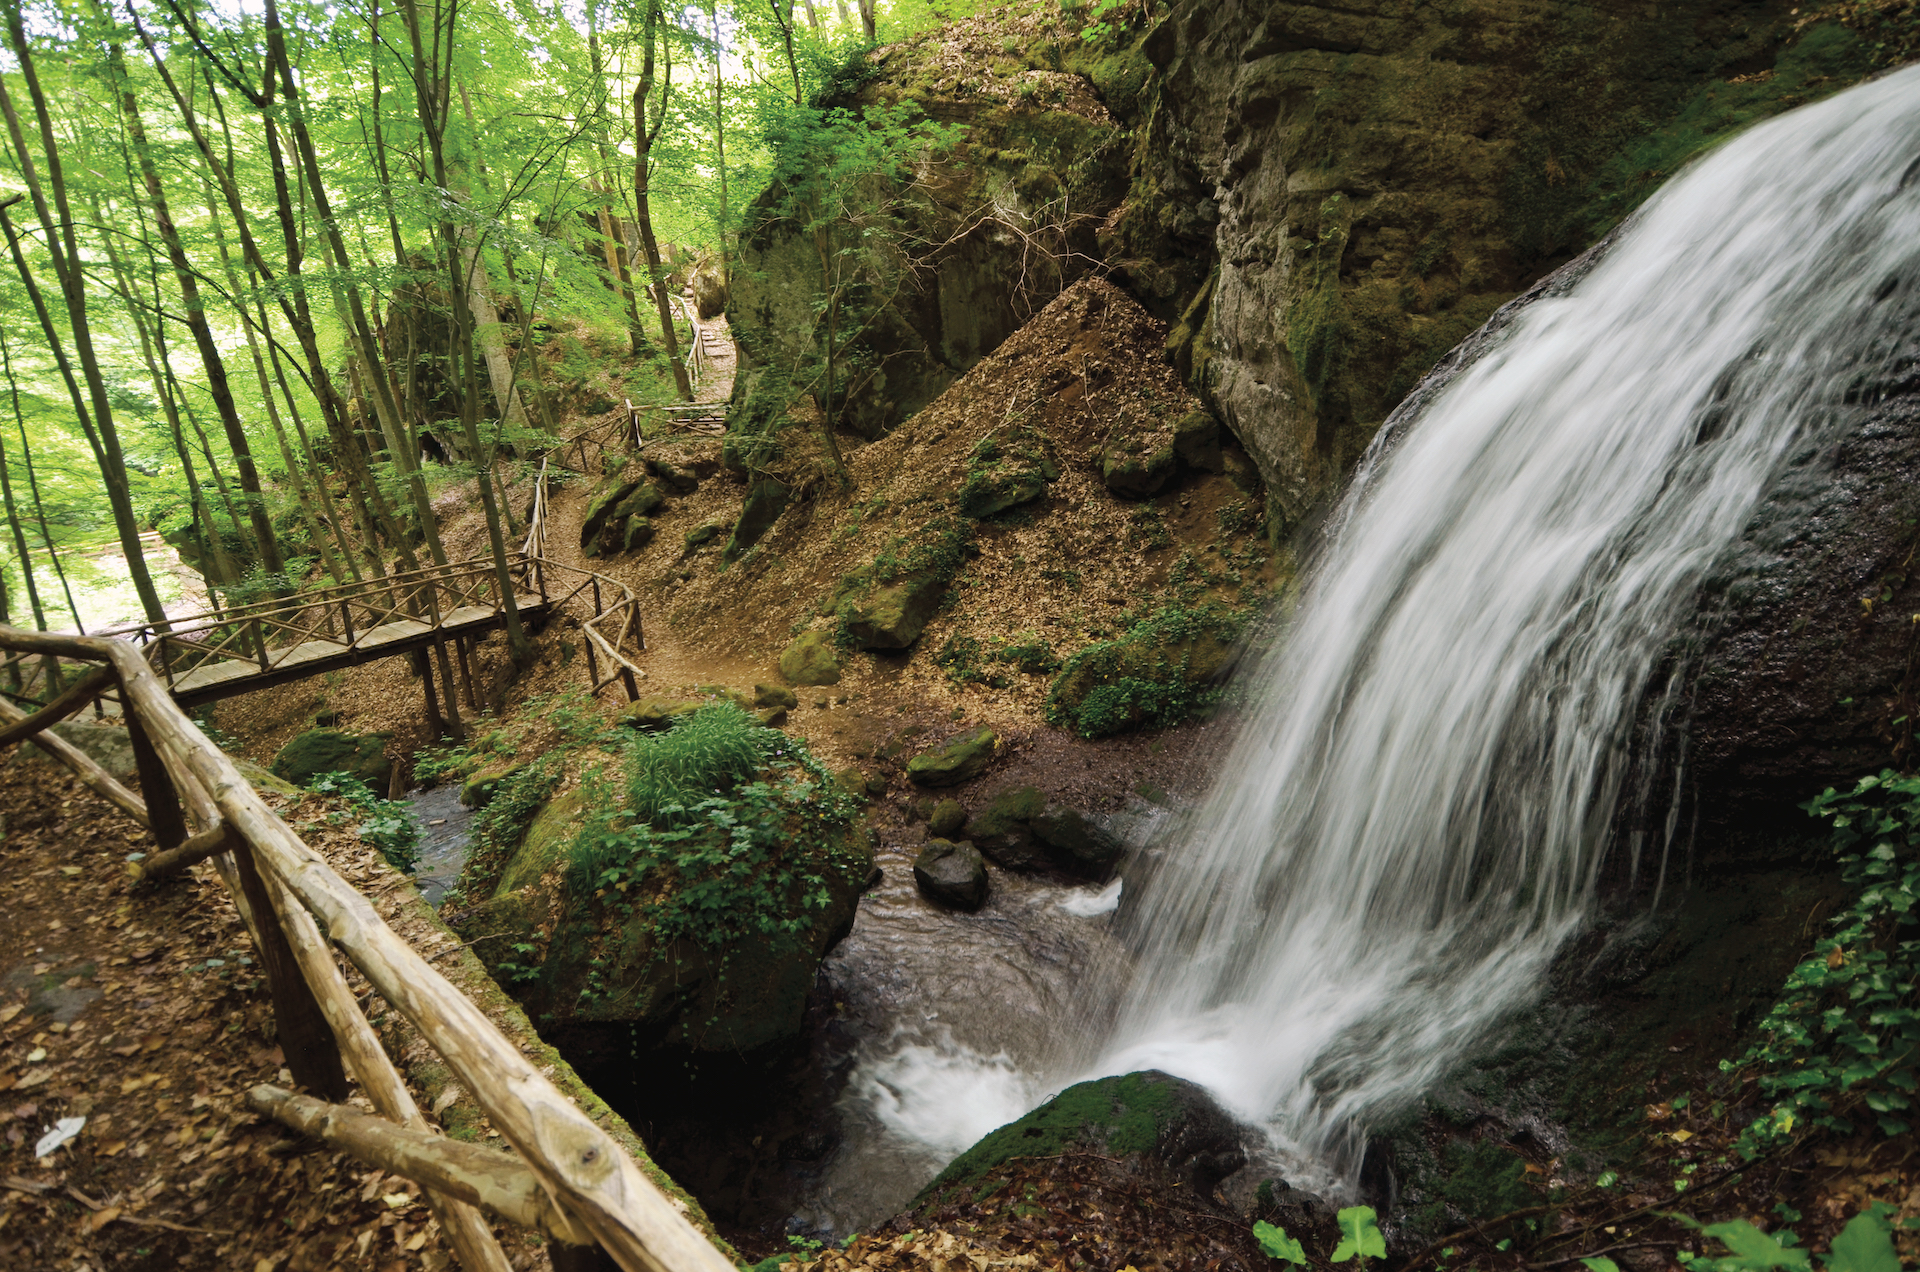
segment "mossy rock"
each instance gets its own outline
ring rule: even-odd
[[[1242,1128],[1197,1084],[1152,1070],[1077,1083],[1021,1118],[990,1133],[946,1167],[913,1201],[913,1209],[951,1203],[959,1190],[970,1189],[977,1198],[989,1186],[993,1170],[1015,1158],[1049,1158],[1070,1152],[1087,1152],[1118,1159],[1133,1159],[1181,1178],[1204,1198],[1220,1180],[1246,1163]]]
[[[1237,619],[1173,610],[1141,624],[1118,639],[1090,646],[1070,657],[1052,686],[1046,706],[1048,722],[1071,729],[1085,737],[1098,738],[1145,726],[1167,727],[1211,706],[1218,693],[1206,687],[1225,674],[1234,659]]]
[[[485,765],[467,777],[460,789],[459,800],[463,805],[478,809],[488,805],[504,786],[526,769],[526,764],[511,760],[499,760]]]
[[[1045,438],[1035,430],[1023,427],[1004,433],[996,431],[976,443],[970,455],[967,475],[958,492],[958,507],[963,516],[975,519],[989,518],[1042,497],[1061,471],[1047,452]]]
[[[723,554],[723,563],[731,564],[756,543],[778,519],[790,500],[791,490],[787,485],[769,477],[756,478],[750,487]]]
[[[342,772],[363,781],[378,794],[385,796],[391,772],[391,763],[384,755],[388,734],[356,735],[337,729],[313,729],[296,736],[283,747],[271,763],[270,770],[275,776],[299,786],[306,786],[317,776],[330,772]]]
[[[1057,803],[1049,803],[1026,823],[1034,836],[1047,848],[1049,858],[1062,870],[1096,882],[1104,882],[1110,877],[1124,855],[1124,845],[1103,827],[1085,817],[1080,811]]]
[[[297,796],[303,793],[301,788],[281,778],[270,771],[250,761],[236,757],[230,757],[235,767],[248,782],[260,791],[290,796]]]
[[[754,687],[753,705],[758,708],[789,710],[796,709],[799,704],[798,696],[790,689],[783,686],[765,683],[756,683]]]
[[[828,634],[817,630],[810,630],[800,634],[779,657],[779,669],[782,675],[790,684],[808,686],[837,684],[841,677],[841,667],[837,653]]]
[[[873,590],[870,595],[847,611],[844,625],[848,636],[864,649],[904,649],[913,645],[947,596],[948,585],[937,573],[920,571]]]
[[[620,504],[641,486],[639,479],[621,480],[614,478],[602,483],[590,499],[580,533],[580,545],[583,550],[591,550],[597,543],[606,523]]]
[[[849,793],[862,798],[868,795],[868,775],[857,766],[848,766],[835,773],[835,781]]]
[[[966,810],[956,800],[944,799],[934,804],[925,818],[931,835],[941,838],[950,838],[961,831],[967,824],[968,818]]]
[[[970,912],[982,908],[988,896],[989,882],[984,860],[973,844],[937,838],[930,840],[915,858],[912,869],[916,885],[923,896],[938,904]]]
[[[1045,795],[1035,786],[1022,786],[1001,791],[982,809],[968,817],[969,836],[978,848],[1003,868],[1022,871],[1042,869],[1048,864],[1048,855],[1032,833],[1030,822],[1044,811],[1047,803]]]
[[[914,756],[907,765],[907,776],[918,785],[938,787],[958,785],[979,776],[991,762],[998,743],[997,734],[990,728],[982,727],[959,735],[940,747]]]
[[[656,484],[646,483],[637,486],[614,506],[611,517],[615,519],[640,516],[650,516],[665,504],[665,494]]]
[[[1177,458],[1171,434],[1154,433],[1146,436],[1119,436],[1110,441],[1102,451],[1100,461],[1102,479],[1110,491],[1125,498],[1144,499],[1158,494],[1177,472]]]
[[[549,799],[532,819],[494,889],[495,898],[537,886],[552,872],[564,869],[567,853],[588,810],[585,788],[576,787]]]
[[[703,705],[702,700],[659,695],[647,695],[630,704],[620,712],[619,722],[638,729],[657,730],[668,728],[675,719],[692,713]]]
[[[723,699],[734,704],[750,715],[758,705],[753,695],[720,684],[705,684],[694,687],[696,692],[706,697]]]
[[[705,524],[686,533],[683,542],[685,552],[690,553],[699,547],[717,538],[726,527],[715,524]]]
[[[648,458],[645,462],[646,469],[664,485],[676,493],[684,495],[693,493],[698,487],[700,478],[697,472],[684,468],[665,458]]]
[[[1188,413],[1175,422],[1173,433],[1173,446],[1178,459],[1189,468],[1216,474],[1225,472],[1225,459],[1220,437],[1220,424],[1208,411],[1200,409]]]

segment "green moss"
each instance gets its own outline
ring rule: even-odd
[[[1049,722],[1093,739],[1141,727],[1167,727],[1215,706],[1221,691],[1210,683],[1228,667],[1244,616],[1216,608],[1190,609],[1173,605],[1134,625],[1121,637],[1087,647],[1068,659],[1051,689],[1045,708]]]
[[[1117,1157],[1154,1150],[1168,1122],[1182,1110],[1172,1085],[1142,1072],[1076,1084],[1023,1117],[989,1134],[948,1166],[915,1198],[915,1207],[946,1190],[973,1184],[994,1168],[1011,1159],[1055,1156],[1081,1144],[1100,1143],[1106,1156]]]
[[[1519,1155],[1489,1140],[1455,1142],[1443,1153],[1443,1175],[1440,1190],[1441,1199],[1469,1220],[1493,1218],[1538,1204],[1540,1197],[1525,1184],[1525,1162]]]

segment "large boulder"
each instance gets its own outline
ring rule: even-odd
[[[341,772],[364,782],[377,793],[385,796],[392,766],[384,753],[389,734],[356,735],[339,729],[322,728],[310,730],[295,736],[277,753],[269,768],[275,776],[299,786],[306,786],[317,776],[331,772]]]
[[[793,640],[779,658],[779,672],[790,684],[809,686],[837,684],[841,677],[841,665],[830,634],[819,630],[809,630],[802,633]]]
[[[907,776],[918,785],[939,787],[959,785],[980,775],[991,762],[998,743],[998,736],[991,728],[982,727],[960,734],[943,745],[912,757],[907,764]]]
[[[916,571],[892,582],[876,586],[865,598],[850,605],[845,614],[845,630],[861,648],[891,650],[908,648],[916,642],[947,596],[948,584],[937,574],[930,571]]]
[[[506,852],[476,852],[463,873],[462,892],[484,899],[448,917],[502,982],[546,1029],[618,1029],[624,1044],[737,1056],[753,1053],[797,1034],[820,961],[850,928],[860,893],[872,869],[872,838],[859,820],[860,809],[798,740],[765,730],[733,702],[717,700],[678,720],[667,733],[630,733],[611,749],[573,752],[564,761],[574,784],[559,785],[553,763],[532,766],[494,798],[522,806],[552,791]],[[778,753],[782,767],[770,767],[764,757]]]
[[[701,321],[709,321],[719,317],[725,310],[728,298],[728,282],[726,270],[720,257],[713,254],[703,254],[694,265],[688,283],[693,296],[696,312]]]
[[[580,532],[580,545],[583,550],[591,550],[595,548],[609,519],[613,517],[617,508],[641,487],[641,479],[623,479],[615,477],[604,481],[590,497]]]
[[[1093,739],[1141,727],[1166,727],[1208,708],[1218,693],[1210,687],[1230,669],[1235,655],[1239,616],[1173,609],[1143,621],[1117,639],[1089,646],[1068,659],[1050,690],[1046,710],[1049,721]]]
[[[1204,1204],[1220,1181],[1245,1165],[1247,1132],[1197,1084],[1153,1070],[1077,1083],[1019,1119],[992,1132],[948,1165],[915,1199],[915,1208],[922,1211],[984,1193],[999,1186],[999,1173],[1017,1160],[1083,1153],[1118,1160],[1150,1179],[1182,1185],[1193,1202]]]
[[[1046,797],[1037,787],[1023,786],[1000,791],[983,807],[973,812],[967,819],[970,839],[980,850],[1005,869],[1024,871],[1043,869],[1047,863],[1047,853],[1033,833],[1030,822],[1046,808]]]
[[[912,869],[916,884],[922,894],[936,903],[968,911],[978,910],[985,902],[988,891],[988,875],[981,854],[971,843],[934,838],[915,857]]]
[[[1027,823],[1035,838],[1045,845],[1052,863],[1064,871],[1098,882],[1107,880],[1124,857],[1124,844],[1105,828],[1076,809],[1050,801]]]

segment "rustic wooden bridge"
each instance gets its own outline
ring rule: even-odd
[[[618,678],[632,699],[645,673],[632,659],[645,649],[637,602],[629,589],[606,576],[520,552],[509,558],[506,590],[492,557],[466,560],[305,592],[289,599],[209,611],[159,624],[145,623],[95,634],[132,642],[179,705],[189,708],[368,661],[451,645],[472,699],[468,646],[474,637],[506,628],[509,605],[533,625],[570,606],[590,611],[580,620],[588,641],[588,669],[595,693]],[[574,583],[564,591],[551,585],[554,580]]]

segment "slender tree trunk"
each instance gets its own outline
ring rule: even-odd
[[[717,0],[710,0],[709,15],[714,41],[713,92],[719,204],[717,224],[722,278],[730,281],[730,257],[728,237],[730,222],[728,175],[726,159],[726,128],[722,71],[723,57]]]
[[[4,77],[0,77],[0,105],[16,150],[21,176],[31,194],[67,310],[67,324],[87,388],[87,401],[82,400],[62,352],[58,355],[77,413],[97,460],[129,574],[148,621],[164,627],[167,617],[147,566],[106,385],[93,346],[74,219],[69,206],[51,120],[27,42],[19,7],[14,3],[6,11],[8,33],[39,124],[58,221],[48,205]],[[56,330],[9,225],[4,228],[52,349],[59,349]]]
[[[691,401],[694,391],[680,350],[671,312],[667,285],[651,218],[649,192],[651,148],[665,122],[667,101],[671,88],[670,51],[662,81],[656,123],[650,131],[646,119],[646,99],[653,89],[657,27],[660,16],[659,0],[649,0],[643,27],[643,67],[633,94],[634,130],[636,149],[634,172],[635,209],[665,347],[673,368],[677,391],[683,401]]]
[[[26,536],[14,497],[4,443],[0,441],[0,501],[3,501],[10,530],[21,564],[24,586],[36,630],[44,631],[48,630],[44,612],[33,576],[31,559]]]
[[[4,371],[17,428],[20,435],[22,457],[35,514],[48,555],[60,584],[77,631],[84,635],[84,624],[52,538],[33,463],[31,446],[20,404],[18,387],[12,368],[10,347],[6,337],[4,325],[0,323],[0,371]]]
[[[229,447],[262,566],[269,575],[284,576],[286,568],[267,507],[264,491],[232,393],[226,368],[206,315],[196,273],[173,220],[165,191],[152,157],[143,120],[126,74],[118,44],[108,46],[108,64],[117,83],[119,100],[159,234],[180,291],[185,319],[207,378],[207,386]]]
[[[511,656],[516,665],[525,665],[531,651],[520,621],[499,512],[490,483],[490,467],[480,442],[477,424],[477,372],[470,321],[473,314],[463,295],[468,281],[459,265],[458,232],[450,216],[440,222],[454,302],[451,307],[456,336],[456,349],[464,364],[467,390],[463,396],[462,422],[469,450],[482,466],[476,481],[486,520],[496,582],[504,612]],[[436,92],[444,92],[447,80],[431,78],[424,55],[419,7],[415,0],[401,0],[413,49],[417,107],[431,160],[434,183],[442,189],[448,189],[448,171],[444,147],[447,104],[437,100]],[[458,722],[454,683],[449,673],[443,644],[438,650],[450,717]],[[440,11],[436,6],[434,32],[438,44]],[[453,34],[450,28],[446,35],[450,48]]]

